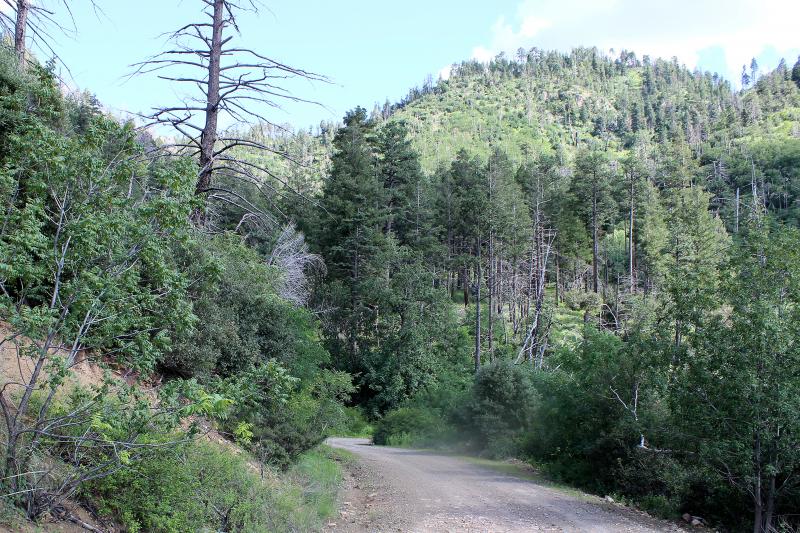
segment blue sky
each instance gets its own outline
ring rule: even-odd
[[[629,48],[641,55],[674,56],[689,66],[713,70],[737,81],[742,64],[757,56],[763,68],[773,68],[782,56],[792,65],[800,52],[800,41],[793,26],[800,17],[800,0],[675,0],[660,3],[643,0],[406,0],[400,2],[357,0],[269,0],[259,16],[241,15],[241,43],[286,63],[329,76],[333,83],[293,83],[290,88],[299,96],[321,102],[325,107],[293,104],[269,112],[272,121],[303,127],[318,124],[320,120],[336,120],[357,104],[370,109],[375,102],[396,101],[429,75],[446,75],[448,65],[468,58],[487,59],[502,51],[512,52],[520,46],[567,50],[577,45],[596,45],[602,50]],[[56,48],[70,69],[74,86],[94,92],[111,112],[146,111],[154,105],[173,102],[179,95],[174,88],[151,77],[125,78],[129,66],[160,50],[165,40],[158,35],[199,18],[200,0],[97,0],[105,13],[98,18],[85,2],[75,2],[77,37],[59,37]],[[40,0],[45,3],[57,8],[56,0]]]

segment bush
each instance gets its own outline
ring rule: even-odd
[[[323,452],[314,452],[304,457],[286,479],[281,480],[271,473],[261,477],[256,466],[247,462],[244,455],[203,442],[191,442],[123,470],[109,478],[96,482],[85,490],[85,496],[93,496],[98,503],[100,512],[121,522],[129,532],[181,533],[192,531],[258,532],[263,531],[305,531],[318,529],[324,519],[335,511],[335,495],[341,480],[341,471],[337,464]]]
[[[592,313],[599,310],[602,300],[599,294],[580,290],[569,290],[564,293],[563,297],[565,305],[572,310],[581,310]]]
[[[162,363],[164,370],[186,377],[194,376],[205,380],[216,373],[227,378],[273,359],[280,362],[292,375],[304,381],[312,380],[321,366],[329,361],[329,355],[320,345],[317,338],[317,324],[312,314],[279,296],[280,272],[275,268],[267,265],[262,257],[232,233],[207,239],[199,238],[195,241],[179,246],[176,253],[185,265],[191,278],[201,280],[194,284],[192,299],[197,322],[192,330],[178,337]]]
[[[388,412],[376,425],[373,439],[375,444],[384,445],[407,446],[421,446],[433,444],[441,439],[447,425],[440,415],[433,409],[420,407],[401,407],[393,411]]]
[[[528,366],[499,362],[481,368],[476,377],[471,393],[469,421],[473,438],[472,445],[479,451],[494,457],[508,457],[516,455],[521,449],[526,434],[532,426],[537,395],[531,379],[532,369]]]
[[[297,379],[290,376],[278,362],[271,361],[266,364],[217,383],[217,390],[234,401],[234,407],[222,427],[227,433],[235,435],[243,423],[247,426],[247,444],[259,460],[285,470],[303,453],[319,444],[328,436],[350,422],[343,404],[348,400],[354,389],[350,374],[326,370],[320,372],[311,382],[301,385]]]
[[[334,434],[342,436],[361,437],[372,437],[374,433],[374,428],[365,417],[361,409],[357,407],[343,407],[344,419],[340,425],[333,430]]]

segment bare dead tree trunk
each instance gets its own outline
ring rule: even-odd
[[[629,274],[630,292],[633,293],[636,289],[636,283],[634,275],[634,262],[635,258],[634,239],[634,185],[635,175],[633,171],[631,171],[629,205],[629,237],[628,241],[629,251]]]
[[[477,259],[476,268],[476,284],[477,288],[476,293],[476,311],[475,334],[475,352],[474,357],[475,361],[475,373],[479,371],[481,364],[481,276],[481,247],[480,238],[476,238],[476,255]]]
[[[258,2],[247,0],[195,0],[205,5],[203,13],[209,19],[185,25],[169,36],[173,47],[133,66],[133,74],[157,74],[159,79],[191,87],[178,105],[155,108],[148,117],[149,125],[165,125],[174,129],[180,141],[163,147],[166,154],[196,157],[198,166],[195,194],[206,196],[205,206],[192,213],[194,223],[205,226],[208,216],[208,203],[212,200],[221,200],[252,215],[269,225],[277,225],[274,217],[256,207],[233,187],[225,188],[213,179],[217,173],[254,187],[272,203],[274,196],[284,190],[301,197],[302,193],[295,190],[287,178],[279,176],[268,167],[242,155],[242,151],[270,152],[299,165],[290,155],[253,139],[235,134],[235,126],[251,124],[254,120],[264,124],[273,125],[264,115],[261,108],[277,107],[280,100],[315,103],[295,96],[279,85],[283,79],[296,78],[328,82],[325,77],[287,65],[247,48],[230,43],[234,36],[226,33],[232,29],[238,33],[237,16],[243,12],[258,13]],[[223,123],[229,130],[220,130]]]
[[[488,343],[489,361],[494,362],[493,339],[494,327],[493,327],[495,283],[494,264],[494,240],[493,231],[490,231],[489,241],[488,282],[488,323],[487,327]]]
[[[593,259],[592,263],[593,287],[593,292],[598,293],[599,289],[599,272],[598,268],[599,250],[597,220],[597,186],[595,182],[593,182],[592,189],[592,234],[593,244],[592,251]]]
[[[205,194],[210,186],[214,160],[214,149],[217,137],[219,111],[221,62],[224,6],[224,0],[213,0],[212,35],[208,60],[208,78],[205,115],[205,124],[201,133],[200,143],[199,166],[198,180],[196,186],[196,194]]]
[[[19,67],[23,71],[26,67],[26,39],[27,21],[30,5],[28,0],[17,0],[16,16],[14,45]]]
[[[542,368],[544,354],[547,348],[550,324],[543,323],[543,307],[545,296],[547,265],[555,237],[555,231],[543,228],[538,210],[534,228],[534,239],[535,243],[533,247],[536,251],[536,275],[532,283],[535,287],[533,317],[527,331],[526,336],[519,351],[516,361],[518,363],[525,359],[537,368]]]

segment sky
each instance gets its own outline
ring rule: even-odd
[[[399,101],[412,86],[421,85],[428,75],[447,77],[450,64],[472,58],[486,62],[500,52],[512,54],[520,47],[568,51],[575,46],[596,46],[605,53],[625,49],[654,57],[677,58],[689,67],[717,72],[737,84],[743,66],[756,56],[762,70],[773,69],[783,56],[791,67],[800,53],[800,37],[795,30],[800,16],[800,0],[511,0],[266,0],[259,14],[241,14],[239,43],[288,64],[327,76],[331,82],[288,82],[294,95],[320,104],[290,104],[264,110],[271,122],[302,127],[318,125],[321,120],[338,120],[357,104],[370,109],[376,103]],[[85,0],[72,2],[77,34],[58,36],[54,47],[69,70],[70,86],[94,93],[111,113],[146,112],[153,106],[172,103],[182,96],[174,87],[151,76],[128,77],[131,66],[164,48],[164,33],[199,19],[202,0],[96,0],[103,13],[98,15]],[[64,17],[58,0],[38,0]]]

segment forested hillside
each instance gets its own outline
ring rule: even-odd
[[[521,459],[552,478],[674,520],[685,512],[723,530],[767,533],[800,527],[800,61],[763,73],[755,62],[743,71],[740,89],[714,74],[689,71],[675,60],[606,55],[591,47],[566,53],[521,49],[516,57],[454,65],[448,77],[412,90],[402,102],[347,112],[341,123],[300,129],[272,124],[266,111],[296,97],[280,86],[287,79],[326,83],[327,77],[280,62],[239,44],[237,17],[257,15],[256,4],[231,0],[202,0],[198,18],[172,32],[164,51],[132,67],[136,76],[155,76],[190,93],[131,121],[114,120],[90,93],[71,94],[59,78],[55,60],[43,64],[26,47],[27,9],[35,30],[59,15],[17,1],[14,18],[0,11],[5,34],[0,50],[0,442],[0,524],[19,529],[66,520],[95,531],[318,531],[334,511],[343,457],[320,445],[327,436],[372,433],[376,444],[437,447],[491,457]]]
[[[775,71],[760,76],[754,63],[741,91],[714,75],[689,71],[672,61],[602,56],[594,49],[578,49],[567,55],[533,50],[511,61],[501,57],[487,65],[471,62],[454,67],[449,79],[414,90],[404,102],[368,113],[359,108],[348,114],[334,141],[331,171],[322,184],[318,207],[300,215],[300,223],[328,266],[328,276],[315,295],[334,364],[356,376],[356,401],[379,420],[376,442],[425,445],[454,443],[488,455],[531,459],[555,477],[603,494],[612,493],[668,517],[686,512],[732,528],[764,530],[791,522],[796,509],[798,402],[798,332],[796,328],[798,175],[800,168],[800,69],[781,63]]]
[[[344,406],[354,389],[349,375],[331,366],[329,354],[320,343],[319,320],[307,305],[311,278],[325,266],[306,246],[302,236],[279,212],[243,215],[235,200],[216,200],[197,182],[208,173],[208,165],[148,127],[112,119],[90,93],[70,94],[58,76],[56,59],[43,65],[26,46],[25,32],[53,28],[51,13],[21,1],[15,11],[31,16],[0,17],[23,37],[0,42],[0,356],[0,526],[16,531],[51,530],[58,521],[70,522],[90,531],[306,531],[319,529],[334,509],[341,473],[334,452],[317,446],[331,433],[359,432],[360,413]],[[269,137],[276,149],[257,144],[266,154],[283,153],[303,142],[277,128],[241,125],[252,139]],[[325,172],[327,159],[307,152],[298,163],[297,175]],[[219,30],[230,31],[235,18],[219,19]],[[281,158],[276,174],[294,167]],[[233,3],[227,6],[230,17],[240,11]],[[230,192],[248,206],[245,196]]]

